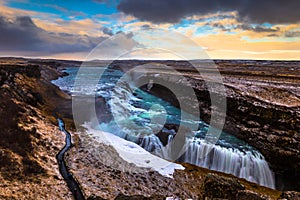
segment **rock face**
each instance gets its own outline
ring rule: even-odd
[[[223,78],[223,82],[226,89],[226,94],[220,94],[217,87],[209,94],[206,83],[196,70],[191,65],[186,62],[165,61],[160,63],[173,67],[188,79],[189,85],[185,85],[183,81],[176,81],[172,80],[172,72],[166,73],[158,70],[148,73],[149,77],[157,78],[161,77],[161,82],[172,82],[177,87],[186,90],[185,88],[192,87],[197,97],[199,104],[200,115],[203,120],[210,123],[212,109],[219,111],[218,107],[211,107],[211,95],[226,95],[227,105],[227,112],[217,114],[221,117],[226,114],[226,119],[224,127],[224,131],[232,134],[245,141],[259,150],[270,164],[276,175],[276,188],[283,190],[299,190],[300,186],[300,144],[300,67],[300,62],[283,62],[245,61],[241,62],[233,61],[220,61],[216,62],[219,70]],[[176,96],[170,91],[160,85],[154,84],[149,92],[169,102],[178,107],[178,100],[187,104],[182,107],[190,106],[189,111],[196,109],[195,105],[198,105],[188,95]],[[210,72],[205,72],[207,76],[215,76]],[[195,66],[201,68],[201,61]],[[122,64],[118,65],[122,70]],[[156,74],[164,74],[159,76]]]

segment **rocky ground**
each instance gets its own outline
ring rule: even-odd
[[[55,119],[50,116],[48,111],[53,110],[53,99],[57,98],[63,99],[64,94],[60,92],[58,88],[50,84],[49,80],[59,76],[53,63],[46,62],[42,65],[21,59],[1,59],[0,62],[0,163],[0,199],[71,199],[71,195],[64,181],[61,177],[58,170],[55,155],[64,144],[64,135],[60,133],[56,125],[54,125]],[[52,100],[47,97],[52,96]]]
[[[147,169],[139,168],[123,160],[119,156],[115,149],[98,142],[92,137],[82,131],[81,133],[77,133],[75,137],[77,139],[75,143],[76,148],[73,148],[69,153],[67,161],[73,174],[81,184],[86,196],[90,199],[164,199],[167,197],[171,197],[183,199],[239,199],[280,199],[281,192],[264,187],[230,175],[206,169],[188,164],[183,164],[186,170],[176,170],[173,176],[173,179],[164,177],[157,172]],[[300,195],[297,193],[292,193],[292,195]]]
[[[66,123],[66,128],[72,132],[73,128],[71,109],[71,101],[69,96],[50,83],[51,80],[63,75],[58,69],[71,65],[80,65],[76,62],[71,62],[47,60],[33,60],[6,58],[0,58],[0,120],[0,178],[0,199],[72,199],[71,194],[59,173],[55,156],[64,144],[64,134],[57,129],[56,119],[52,116],[53,112],[59,112]],[[183,198],[201,199],[206,197],[206,199],[219,198],[224,199],[276,199],[280,198],[293,199],[299,199],[299,193],[293,192],[282,192],[266,188],[229,175],[185,164],[185,170],[179,170],[175,172],[174,179],[166,178],[155,172],[148,170],[142,170],[123,160],[118,156],[114,149],[103,144],[97,144],[94,139],[82,131],[77,133],[73,132],[74,146],[68,154],[67,162],[72,172],[79,182],[87,199],[163,199],[167,196],[175,196]],[[106,155],[114,155],[115,165],[134,168],[136,172],[128,172],[105,163]],[[253,136],[256,132],[251,129],[247,129]],[[261,140],[269,146],[268,140]],[[286,138],[295,138],[287,134]],[[285,151],[285,147],[278,147]],[[298,163],[291,160],[293,164]],[[292,157],[293,153],[288,155]]]

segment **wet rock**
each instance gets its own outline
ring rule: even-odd
[[[244,190],[246,188],[237,180],[239,179],[231,178],[227,178],[219,176],[215,174],[208,174],[205,179],[204,184],[204,195],[202,196],[209,198],[215,198],[232,199],[236,199],[236,195],[240,190]]]
[[[155,135],[160,139],[160,140],[164,146],[168,144],[168,138],[170,134],[173,135],[175,135],[177,133],[178,129],[179,126],[175,124],[165,124],[164,127],[166,129],[163,129]]]
[[[67,72],[63,72],[60,77],[68,76],[69,74]]]

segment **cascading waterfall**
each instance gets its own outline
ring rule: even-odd
[[[178,161],[185,162],[213,170],[235,175],[236,176],[261,185],[271,188],[275,188],[275,181],[273,172],[270,169],[262,154],[261,154],[255,150],[244,152],[238,149],[228,148],[213,144],[208,144],[205,140],[197,138],[192,139],[187,139],[186,143],[188,146],[186,152],[180,157]],[[140,144],[143,148],[163,158],[168,159],[169,152],[173,151],[172,150],[170,145],[164,148],[159,138],[154,135],[153,136],[144,138]],[[168,140],[169,144],[172,141],[173,135],[169,135]],[[157,148],[163,149],[162,151],[158,151]]]
[[[182,161],[213,170],[219,171],[235,175],[236,176],[259,184],[267,187],[274,188],[275,186],[274,176],[269,167],[263,156],[257,151],[251,152],[243,152],[237,149],[226,148],[216,145],[210,144],[203,140],[197,139],[189,142],[189,146],[186,152],[182,157]]]
[[[150,135],[152,136],[149,136],[142,138],[140,143],[138,144],[146,150],[153,153],[157,155],[161,155],[161,157],[165,157],[162,155],[161,154],[161,149],[163,149],[163,145],[160,140],[159,138],[154,135]]]
[[[112,70],[101,80],[97,86],[98,90],[96,95],[104,97],[109,106],[114,108],[115,116],[123,116],[125,111],[129,111],[125,117],[117,120],[118,124],[114,121],[99,124],[95,127],[104,131],[112,133],[127,140],[134,142],[138,144],[148,151],[168,160],[169,154],[173,150],[171,145],[164,146],[159,138],[155,135],[153,130],[159,129],[155,123],[151,123],[151,116],[156,115],[157,110],[148,112],[152,105],[157,104],[162,105],[167,111],[167,123],[172,124],[180,124],[180,112],[176,108],[160,99],[153,96],[145,92],[137,90],[135,91],[136,95],[131,94],[133,90],[124,85],[124,88],[114,88],[118,78],[122,76],[122,72],[116,70]],[[218,144],[211,144],[205,141],[203,137],[207,131],[208,127],[203,121],[193,122],[199,124],[200,130],[194,134],[194,137],[186,138],[187,149],[177,161],[186,162],[213,170],[232,174],[236,176],[271,188],[275,188],[275,184],[274,175],[263,156],[256,150],[252,148],[248,148],[247,144],[227,134],[222,134],[224,138],[219,140]],[[70,75],[53,82],[62,89],[73,93],[72,85],[77,72],[75,68],[71,68],[66,70]],[[173,129],[168,136],[168,143],[172,142],[175,132]],[[88,91],[94,93],[88,85],[81,92]],[[121,124],[131,124],[124,129],[118,126]],[[93,68],[89,68],[86,73],[94,74]],[[144,127],[142,132],[140,126]]]

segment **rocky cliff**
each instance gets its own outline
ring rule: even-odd
[[[54,120],[49,113],[49,110],[53,110],[54,102],[47,98],[51,95],[54,100],[54,98],[65,99],[60,96],[60,90],[53,85],[48,81],[60,75],[57,71],[55,64],[46,62],[42,65],[23,59],[6,59],[2,58],[0,61],[0,162],[0,199],[67,199],[72,197],[59,173],[55,157],[56,154],[63,145],[64,137],[52,122]]]
[[[279,62],[253,61],[249,62],[225,61],[217,61],[216,65],[222,76],[223,82],[227,92],[223,94],[218,93],[218,89],[209,93],[206,82],[202,78],[200,73],[188,63],[179,61],[175,62],[171,61],[159,62],[172,67],[183,75],[194,90],[199,102],[200,117],[209,124],[210,122],[212,109],[219,110],[211,107],[211,94],[216,96],[221,95],[225,96],[227,102],[226,117],[225,125],[223,130],[245,141],[259,150],[264,155],[276,174],[277,186],[278,189],[294,189],[299,190],[300,186],[300,98],[300,62]],[[197,105],[194,100],[187,95],[181,96],[175,96],[171,91],[160,85],[155,84],[149,92],[179,107],[179,101],[190,107]],[[156,74],[165,73],[161,76],[162,82],[173,82],[174,86],[182,89],[190,87],[172,79],[172,72],[168,73],[157,70],[147,74],[148,78],[152,76],[158,78]],[[206,76],[214,76],[214,73],[206,72]],[[200,61],[195,67],[201,67]],[[119,67],[122,68],[122,64],[115,64]],[[146,85],[142,89],[147,90]],[[154,62],[154,66],[158,62]]]

